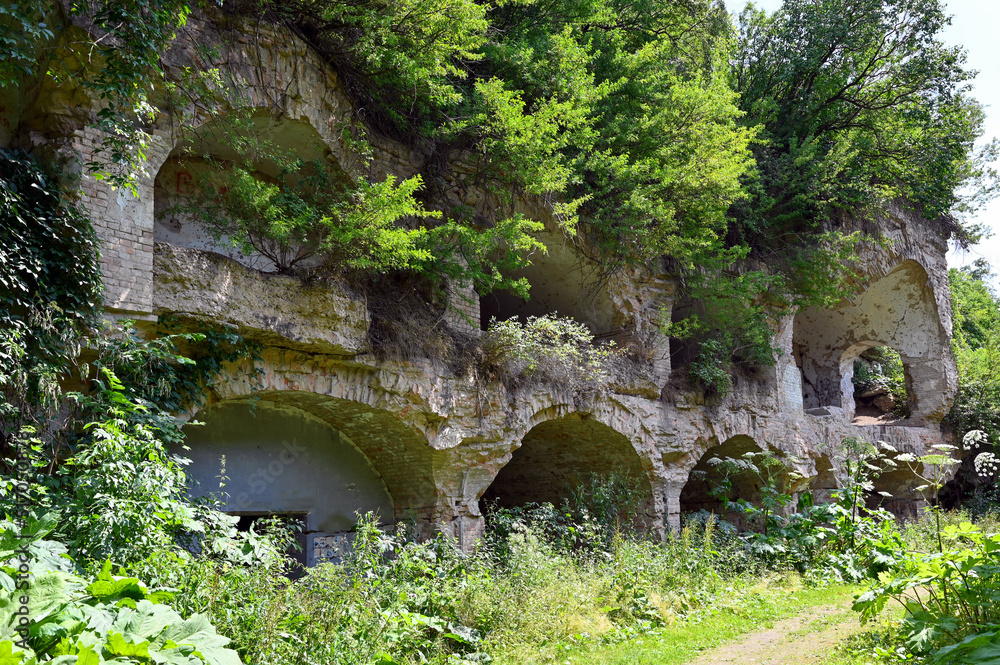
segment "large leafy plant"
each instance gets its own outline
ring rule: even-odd
[[[929,663],[985,663],[991,661],[986,656],[995,652],[1000,592],[1000,534],[985,534],[974,524],[966,523],[947,526],[939,532],[942,545],[941,551],[924,554],[915,552],[909,553],[891,570],[880,575],[878,584],[855,600],[854,607],[866,621],[874,618],[891,601],[896,601],[907,609],[900,628],[905,646],[912,653],[929,657]]]
[[[226,647],[230,639],[220,635],[204,616],[196,614],[186,619],[163,603],[173,595],[167,590],[151,590],[136,578],[113,576],[108,562],[93,580],[83,577],[60,543],[43,539],[57,523],[57,515],[49,514],[19,530],[8,522],[0,522],[0,659],[6,665],[31,665],[50,662],[98,665],[103,662],[173,665],[242,665],[238,653]],[[20,627],[21,599],[25,594],[29,598],[27,636],[14,631]],[[32,571],[28,589],[15,588],[19,567],[23,562]]]

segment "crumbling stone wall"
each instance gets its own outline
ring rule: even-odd
[[[853,416],[854,408],[852,377],[854,361],[865,349],[880,346],[890,346],[902,355],[912,419],[916,422],[939,422],[947,412],[956,389],[954,362],[951,356],[948,331],[942,322],[926,270],[916,260],[908,259],[896,266],[885,276],[875,279],[854,301],[832,310],[810,308],[795,316],[794,355],[803,374],[804,405],[807,409],[838,408]]]
[[[83,200],[100,231],[108,309],[139,319],[170,315],[194,325],[207,321],[231,325],[264,345],[259,382],[249,367],[234,367],[209,398],[206,414],[255,396],[270,407],[296,410],[327,425],[368,460],[392,503],[392,519],[412,521],[422,532],[445,531],[470,547],[483,530],[481,499],[490,492],[537,500],[557,500],[574,477],[621,462],[648,482],[650,522],[662,529],[679,526],[681,510],[706,503],[690,475],[710,452],[733,441],[781,455],[802,479],[800,489],[831,490],[841,466],[833,446],[848,435],[886,441],[902,452],[923,453],[944,438],[936,424],[955,392],[956,372],[947,342],[951,331],[944,238],[913,213],[894,207],[878,225],[889,244],[872,248],[863,267],[868,278],[853,301],[832,310],[807,310],[783,321],[776,332],[777,364],[755,378],[738,378],[733,393],[719,401],[665,390],[672,372],[668,344],[658,329],[673,307],[673,286],[655,265],[600,282],[574,246],[557,240],[558,223],[529,199],[519,200],[518,209],[542,219],[551,254],[536,261],[537,299],[533,305],[483,303],[467,285],[450,284],[453,310],[443,324],[472,331],[493,312],[509,315],[544,314],[546,309],[578,315],[598,333],[607,333],[642,353],[652,369],[644,377],[629,377],[602,391],[573,392],[564,386],[528,385],[515,390],[428,359],[384,362],[368,349],[369,314],[364,299],[335,284],[312,284],[256,271],[250,257],[224,256],[184,220],[156,220],[156,209],[165,210],[178,176],[173,157],[193,140],[190,128],[207,126],[208,118],[195,109],[183,109],[160,119],[135,197],[82,174]],[[293,36],[262,31],[254,38],[229,32],[228,70],[266,121],[266,129],[294,149],[308,150],[347,172],[363,167],[341,136],[354,113],[333,72]],[[871,343],[892,345],[903,355],[913,387],[915,417],[902,426],[853,426],[846,386],[854,353]],[[41,89],[19,118],[6,143],[68,155],[76,172],[103,138],[87,125],[97,104],[56,89]],[[370,174],[407,177],[420,171],[426,157],[414,148],[377,138]],[[222,32],[209,17],[194,17],[165,60],[171,68],[197,64],[195,45],[219,43]],[[900,511],[910,510],[922,500],[910,474],[885,479]],[[441,186],[442,200],[490,207],[490,197],[452,183]],[[315,536],[315,550],[334,550],[340,545],[322,532]],[[297,510],[290,502],[273,496],[274,511]]]

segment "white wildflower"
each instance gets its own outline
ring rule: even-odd
[[[878,441],[877,443],[879,447],[886,451],[893,453],[897,453],[898,451],[896,448],[887,442],[883,441]]]
[[[964,448],[970,450],[978,447],[988,441],[987,435],[984,431],[976,429],[978,430],[971,430],[964,435],[962,442]]]
[[[977,475],[981,477],[989,477],[995,475],[1000,467],[1000,461],[993,452],[984,452],[975,457],[974,464]]]

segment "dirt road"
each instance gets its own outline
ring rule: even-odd
[[[749,634],[739,641],[708,651],[692,661],[689,665],[721,665],[728,664],[751,665],[811,665],[825,662],[834,646],[851,635],[862,630],[857,614],[851,611],[849,598],[841,603],[813,608],[797,616],[776,622],[772,628]]]

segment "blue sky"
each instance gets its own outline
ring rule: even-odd
[[[1000,24],[1000,3],[995,0],[945,0],[948,13],[953,16],[952,23],[944,33],[943,38],[947,43],[964,45],[968,54],[967,66],[979,72],[974,82],[973,96],[984,105],[987,114],[984,139],[1000,136],[1000,38],[997,34],[997,28]],[[994,236],[985,240],[967,252],[953,251],[949,253],[949,265],[955,267],[984,256],[994,267],[994,272],[1000,272],[1000,200],[994,200],[973,219],[992,228]],[[781,6],[781,0],[756,0],[755,4],[770,12]],[[727,4],[732,11],[737,11],[743,6],[742,2],[731,0]]]

